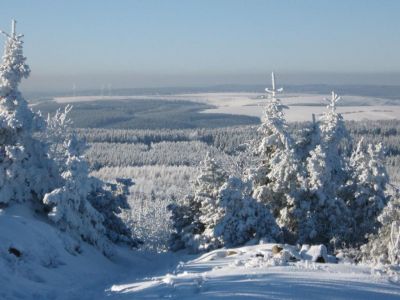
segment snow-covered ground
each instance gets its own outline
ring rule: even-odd
[[[357,121],[366,119],[367,120],[383,120],[396,119],[400,117],[400,106],[338,106],[337,111],[342,114],[345,120],[352,120]],[[299,105],[293,106],[289,105],[287,110],[285,110],[286,119],[290,122],[299,121],[308,121],[312,120],[312,113],[318,118],[326,110],[324,106],[303,106]],[[238,115],[244,115],[260,117],[263,115],[263,109],[261,105],[220,107],[213,109],[204,110],[204,113],[222,113]]]
[[[38,216],[34,216],[28,208],[18,205],[5,211],[0,211],[0,299],[149,299],[253,299],[302,299],[400,299],[400,284],[391,282],[386,276],[374,275],[368,266],[357,266],[347,263],[313,263],[311,256],[315,251],[300,254],[294,247],[284,246],[284,254],[271,255],[272,244],[264,244],[231,249],[221,249],[199,256],[182,253],[158,253],[117,248],[117,256],[107,259],[91,246],[82,244],[79,251],[72,248],[67,251],[69,245],[67,237]],[[17,249],[20,253],[19,257],[14,253],[11,249]],[[301,260],[290,262],[291,256]]]
[[[129,100],[142,99],[150,99],[170,101],[173,100],[186,100],[207,103],[216,106],[216,108],[202,111],[206,113],[220,113],[245,115],[261,117],[262,113],[262,107],[266,100],[261,98],[259,93],[195,93],[193,94],[155,95],[117,96],[106,96],[102,97],[96,96],[56,97],[54,100],[59,103],[71,103],[85,101],[110,100],[118,100],[125,99]],[[394,119],[400,117],[400,105],[396,105],[399,101],[363,96],[344,96],[339,104],[338,111],[343,114],[345,119],[350,120],[357,120],[368,119],[372,120],[383,119]],[[293,94],[285,94],[280,97],[283,103],[290,107],[286,112],[288,121],[305,121],[311,119],[312,114],[319,115],[324,111],[326,102],[324,99],[330,95],[314,94]]]
[[[342,263],[313,263],[307,255],[301,256],[297,254],[301,260],[294,262],[287,261],[279,254],[273,255],[271,251],[273,244],[265,244],[232,249],[224,249],[211,252],[189,261],[180,263],[174,272],[162,276],[158,276],[132,282],[128,280],[112,286],[109,291],[114,296],[125,296],[124,299],[161,299],[165,298],[178,299],[290,299],[400,299],[400,286],[390,282],[385,278],[371,275],[371,271],[368,267]],[[289,250],[296,255],[294,248],[288,246]]]
[[[30,208],[17,205],[5,210],[0,210],[0,300],[39,299],[59,299],[72,300],[107,299],[107,290],[116,282],[121,282],[128,279],[143,278],[150,275],[159,274],[174,268],[178,262],[178,257],[170,253],[157,253],[133,251],[129,249],[118,247],[116,256],[111,259],[106,258],[96,248],[82,243],[77,252],[76,246],[68,236],[60,232],[46,220],[32,214]],[[20,253],[19,257],[12,253],[12,249],[17,249]]]

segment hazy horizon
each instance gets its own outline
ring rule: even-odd
[[[33,71],[29,80],[24,80],[22,84],[22,90],[28,92],[42,92],[55,93],[60,92],[64,93],[73,92],[73,88],[78,94],[79,91],[98,90],[100,94],[102,90],[106,93],[109,89],[113,90],[118,89],[157,89],[173,87],[182,88],[203,88],[227,85],[249,86],[262,85],[266,87],[270,85],[270,69],[264,74],[223,74],[217,75],[195,74],[177,75],[145,74],[110,74],[78,75],[74,76],[70,75],[36,75]],[[280,73],[275,71],[278,84],[282,86],[323,85],[360,85],[383,86],[400,86],[400,73],[375,74],[369,73],[360,74],[352,73]]]
[[[17,32],[24,34],[25,46],[24,50],[32,70],[32,77],[22,84],[27,91],[67,91],[73,88],[82,90],[108,88],[133,88],[179,86],[204,86],[224,84],[261,84],[268,81],[269,73],[273,70],[278,74],[282,84],[358,84],[400,85],[400,41],[398,30],[400,23],[397,13],[400,9],[400,2],[392,0],[380,1],[361,0],[281,1],[175,1],[150,0],[146,1],[57,1],[45,0],[33,2],[26,0],[18,0],[7,3],[7,8],[0,11],[0,28],[9,32],[11,18],[17,19]]]

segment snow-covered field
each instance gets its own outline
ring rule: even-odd
[[[221,113],[242,115],[255,116],[260,117],[262,114],[262,107],[266,100],[261,98],[259,93],[196,93],[194,94],[156,95],[116,96],[106,96],[102,97],[96,96],[56,97],[54,100],[59,103],[71,103],[84,101],[115,100],[128,99],[126,100],[144,99],[163,100],[167,101],[178,100],[186,100],[207,103],[216,106],[216,108],[203,111],[205,113]],[[400,115],[400,105],[395,105],[398,101],[372,97],[360,96],[348,96],[344,95],[337,110],[343,114],[345,119],[350,120],[359,120],[368,119],[372,120],[389,119],[397,119]],[[306,121],[311,119],[312,114],[319,115],[324,111],[326,101],[323,100],[330,95],[314,94],[293,94],[284,94],[281,98],[283,103],[290,107],[286,112],[288,121]]]
[[[67,235],[58,231],[45,220],[32,215],[31,209],[17,205],[5,211],[0,211],[0,298],[5,300],[16,299],[140,299],[305,299],[400,299],[400,284],[391,282],[389,277],[372,273],[370,267],[342,262],[336,263],[313,263],[313,251],[299,253],[295,247],[284,246],[284,255],[280,254],[272,255],[271,249],[274,244],[264,244],[231,249],[221,249],[202,255],[190,255],[183,253],[158,253],[117,248],[117,255],[111,259],[107,259],[91,246],[83,243],[79,253],[66,250]],[[19,250],[20,258],[10,252],[11,247]],[[291,262],[291,257],[299,259]]]
[[[337,111],[341,113],[345,120],[352,120],[357,121],[366,119],[367,120],[383,120],[396,119],[400,117],[400,106],[343,106],[337,108]],[[312,113],[318,118],[325,110],[325,106],[303,106],[299,105],[293,106],[289,105],[287,110],[285,110],[286,119],[291,122],[298,121],[308,121],[312,120]],[[210,109],[203,111],[206,113],[222,113],[238,115],[246,115],[260,117],[262,116],[263,112],[262,106],[261,105],[243,106],[233,106],[221,107],[214,109]]]

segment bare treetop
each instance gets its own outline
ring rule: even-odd
[[[4,35],[8,38],[13,38],[11,39],[17,40],[24,36],[21,34],[17,35],[16,30],[16,25],[17,21],[14,19],[12,19],[11,28],[11,34],[10,34],[5,31],[0,29],[0,33]]]
[[[335,112],[336,110],[336,103],[341,100],[341,97],[337,95],[333,90],[331,93],[331,97],[330,99],[326,98],[323,99],[329,103],[330,104],[326,107],[329,108],[330,108],[332,112]]]
[[[281,93],[283,90],[283,88],[276,89],[275,80],[275,76],[273,71],[271,74],[272,87],[271,89],[267,88],[265,90],[267,93],[268,98],[272,98],[275,99],[276,93]]]

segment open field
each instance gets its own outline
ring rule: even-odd
[[[261,117],[263,112],[262,108],[266,100],[258,93],[198,93],[194,94],[151,95],[121,96],[108,96],[104,97],[94,96],[70,97],[58,97],[54,99],[58,104],[90,102],[94,101],[98,102],[103,101],[111,102],[112,101],[169,101],[186,103],[189,101],[210,105],[213,107],[203,109],[199,108],[202,113],[213,114],[224,114],[257,117]],[[344,115],[345,120],[380,120],[395,119],[400,117],[400,105],[398,100],[386,99],[375,97],[344,95],[337,110]],[[316,94],[305,94],[294,93],[281,95],[282,102],[290,108],[286,112],[288,121],[305,121],[310,120],[313,113],[317,116],[321,114],[325,108],[326,101],[324,99],[330,95]]]

